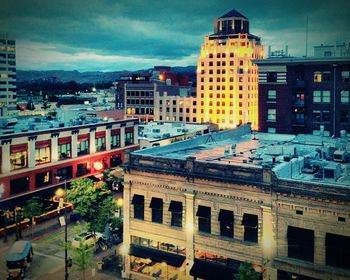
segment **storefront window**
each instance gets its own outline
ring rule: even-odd
[[[87,163],[80,163],[82,164],[78,164],[77,167],[77,177],[83,176],[84,175],[90,173],[89,164]]]
[[[72,166],[66,166],[68,167],[61,168],[57,170],[57,176],[61,177],[65,179],[69,179],[72,178],[73,173],[73,169]]]
[[[49,185],[52,181],[52,172],[50,171],[45,172],[39,173],[35,175],[35,187],[37,188]]]
[[[18,179],[12,180],[10,182],[10,195],[16,194],[24,192],[29,191],[29,177],[27,176],[28,177],[23,177]]]

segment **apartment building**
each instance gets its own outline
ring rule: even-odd
[[[138,123],[137,119],[117,120],[106,120],[91,118],[74,122],[62,122],[49,120],[45,118],[24,118],[18,119],[10,118],[1,120],[0,139],[1,144],[0,151],[1,156],[0,161],[1,168],[0,177],[1,195],[0,208],[15,207],[14,202],[45,191],[54,192],[54,187],[61,183],[56,180],[54,176],[63,176],[69,183],[71,179],[99,174],[105,169],[116,167],[123,162],[126,150],[133,150],[138,149],[137,139],[138,129]]]
[[[345,58],[321,57],[319,58],[274,58],[263,60],[256,60],[255,62],[259,67],[259,131],[267,132],[288,133],[298,134],[300,133],[321,134],[325,136],[334,135],[339,138],[341,131],[350,134],[350,58]]]
[[[249,21],[246,17],[235,10],[233,10],[215,20],[214,27],[214,33],[205,37],[198,60],[197,69],[197,122],[211,122],[219,125],[220,128],[233,128],[241,124],[251,122],[255,130],[258,126],[258,69],[256,64],[251,61],[254,59],[262,59],[264,56],[264,50],[259,37],[250,34],[249,29]]]
[[[350,229],[349,224],[350,214],[349,137],[335,138],[310,135],[281,135],[252,132],[247,124],[236,129],[200,136],[193,139],[131,153],[125,166],[124,211],[124,241],[128,247],[123,248],[124,256],[124,277],[136,279],[232,279],[242,261],[251,263],[264,279],[308,279],[350,279]]]
[[[17,105],[16,88],[16,45],[15,40],[11,39],[10,40],[6,34],[0,34],[0,116],[5,116],[10,114],[15,110]]]
[[[197,101],[196,97],[192,92],[192,88],[189,86],[185,87],[181,86],[163,85],[158,85],[156,91],[154,98],[154,102],[155,106],[154,111],[154,120],[157,121],[175,122],[190,123],[197,123]]]

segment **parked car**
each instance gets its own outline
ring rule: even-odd
[[[21,279],[25,278],[26,271],[29,266],[33,256],[33,250],[31,242],[27,241],[16,241],[12,246],[6,255],[6,262],[8,273],[8,280]]]
[[[93,246],[95,251],[99,250],[100,248],[103,252],[104,251],[108,249],[107,244],[107,239],[102,233],[96,232],[95,233],[91,232],[84,232],[78,235],[72,240],[71,245],[76,248],[80,247],[80,242],[87,245],[92,246]]]

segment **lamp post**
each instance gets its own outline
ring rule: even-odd
[[[56,176],[56,178],[59,182],[60,181],[64,180],[64,218],[65,236],[65,247],[64,245],[65,251],[65,280],[68,280],[68,275],[69,277],[68,270],[68,264],[67,247],[68,237],[67,218],[67,211],[66,206],[67,198],[66,200],[67,194],[67,190],[66,185],[67,181],[66,178],[65,178],[61,176]]]
[[[117,203],[118,210],[119,212],[119,216],[121,220],[122,218],[122,214],[123,202],[123,198],[118,198]]]
[[[126,278],[126,267],[125,258],[127,254],[128,256],[129,250],[126,244],[124,244],[120,247],[120,251],[119,251],[123,258],[123,262],[122,277],[125,278]]]

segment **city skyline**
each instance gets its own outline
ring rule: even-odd
[[[193,2],[178,1],[174,4],[170,1],[153,1],[149,3],[138,1],[107,1],[99,2],[89,1],[89,5],[80,1],[49,2],[40,0],[24,2],[4,0],[0,14],[1,33],[7,32],[10,38],[17,39],[17,68],[21,70],[65,70],[98,71],[133,70],[160,65],[182,66],[195,65],[199,55],[204,36],[213,33],[212,24],[215,17],[219,17],[232,9],[236,9],[251,21],[251,33],[261,37],[266,49],[270,44],[273,50],[284,49],[288,44],[290,54],[294,56],[305,56],[306,17],[308,17],[309,34],[308,55],[312,55],[314,45],[350,42],[350,19],[347,1],[335,1],[333,6],[317,1],[283,3],[283,8],[279,2],[273,0],[262,3],[247,2],[239,3],[206,0],[199,5]]]

